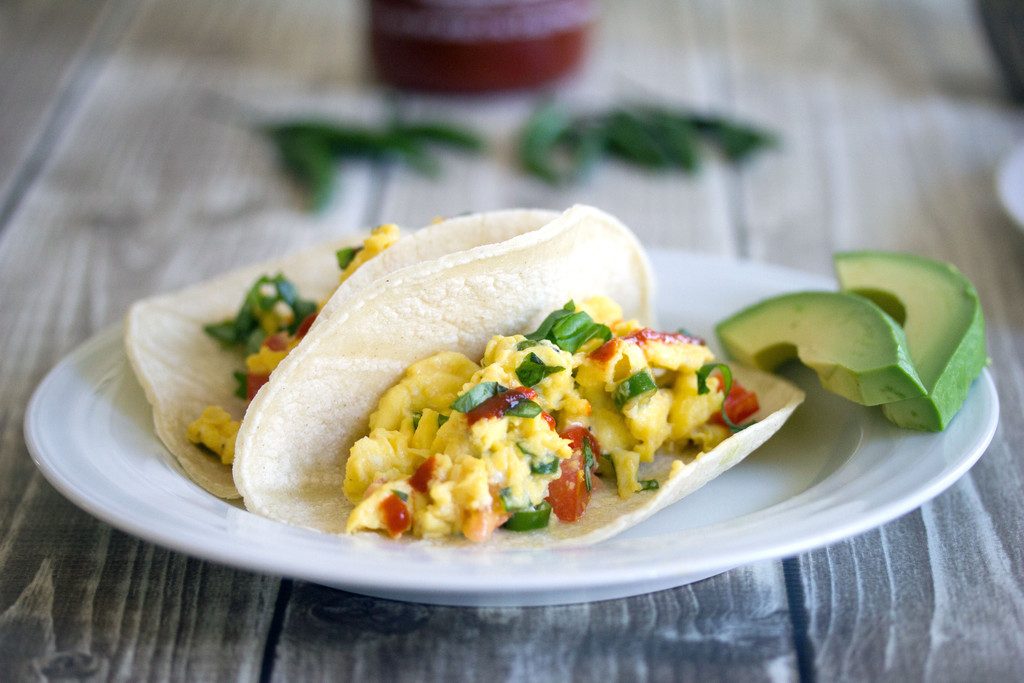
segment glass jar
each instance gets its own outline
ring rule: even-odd
[[[586,51],[589,28],[595,16],[594,0],[370,0],[371,50],[377,74],[385,81],[400,87],[447,92],[480,92],[529,88],[549,82],[574,70],[581,62]]]

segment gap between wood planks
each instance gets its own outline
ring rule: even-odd
[[[42,129],[12,181],[6,196],[0,198],[0,237],[53,154],[85,96],[89,92],[106,63],[114,51],[114,47],[129,25],[138,10],[137,4],[109,1],[96,23],[93,31],[70,66],[71,74],[62,90],[55,96],[55,104],[43,124]]]

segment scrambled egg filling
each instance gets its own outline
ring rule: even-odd
[[[239,397],[251,400],[251,396],[301,340],[299,334],[306,330],[296,330],[296,334],[289,334],[288,330],[296,324],[296,312],[284,300],[278,300],[264,310],[261,306],[249,311],[266,337],[256,352],[248,354],[245,359],[246,373],[238,373],[240,382]],[[212,405],[206,407],[200,416],[186,427],[189,441],[218,455],[225,465],[233,463],[235,442],[240,422],[232,419],[225,409]],[[400,228],[394,224],[383,224],[374,229],[360,247],[352,249],[353,256],[342,270],[340,277],[342,283],[368,261],[393,245],[400,238]],[[258,296],[273,300],[281,291],[273,283],[261,278],[254,287]],[[323,306],[322,301],[315,309],[317,313]]]
[[[396,537],[407,531],[417,537],[441,537],[459,534],[480,541],[516,511],[538,509],[549,496],[549,486],[562,475],[560,465],[575,457],[571,439],[562,435],[578,425],[590,430],[606,459],[601,474],[612,474],[620,498],[657,485],[640,479],[642,463],[650,462],[658,451],[679,451],[694,444],[705,452],[730,435],[726,428],[707,421],[721,409],[724,399],[717,377],[707,379],[708,392],[699,395],[696,372],[714,357],[703,343],[680,334],[658,334],[633,321],[623,321],[621,307],[606,297],[596,297],[566,311],[586,312],[594,323],[607,326],[606,336],[590,339],[575,349],[573,339],[560,340],[557,331],[538,341],[522,335],[492,337],[479,365],[459,353],[444,352],[412,364],[401,380],[384,394],[369,421],[369,433],[352,446],[345,465],[344,494],[355,506],[347,521],[346,531],[379,530]],[[524,392],[540,410],[492,409],[517,392]]]
[[[187,437],[193,443],[204,447],[218,456],[223,464],[227,465],[233,463],[236,437],[241,422],[232,419],[230,415],[223,409],[217,406],[207,406],[197,419],[187,427]]]

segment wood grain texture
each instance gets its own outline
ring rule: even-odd
[[[613,681],[720,680],[780,681],[793,679],[795,666],[788,613],[778,563],[763,563],[689,586],[621,600],[546,608],[456,608],[418,605],[374,599],[301,582],[290,600],[274,663],[273,680],[478,680],[483,678],[513,682],[547,680]]]

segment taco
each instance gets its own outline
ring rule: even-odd
[[[683,332],[658,332],[651,328],[652,281],[646,257],[632,233],[613,218],[593,208],[577,206],[538,229],[392,271],[346,298],[332,297],[305,342],[282,362],[270,384],[256,396],[238,434],[233,476],[248,510],[280,521],[333,533],[373,532],[453,543],[483,541],[496,546],[593,543],[616,534],[693,491],[741,460],[778,429],[804,397],[801,391],[776,377],[745,369],[720,366],[703,341]]]
[[[346,301],[357,300],[360,289],[405,266],[537,229],[559,215],[548,211],[515,210],[461,217],[439,222],[400,239],[398,227],[390,223],[379,227],[363,240],[353,239],[318,246],[278,260],[250,266],[170,294],[153,297],[134,304],[125,320],[125,347],[131,364],[153,410],[155,431],[188,476],[210,493],[227,499],[240,497],[231,475],[236,435],[248,404],[279,365],[314,325],[327,298],[338,300],[332,311],[343,309]]]

